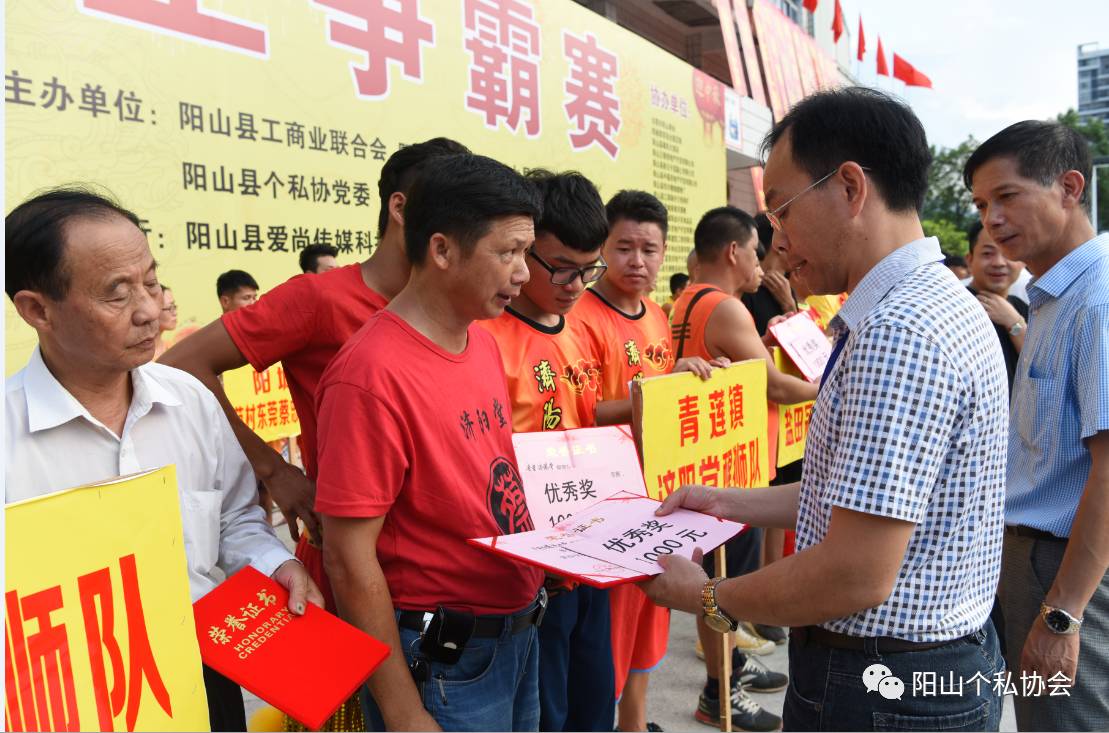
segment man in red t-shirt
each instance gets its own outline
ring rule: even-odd
[[[512,402],[514,431],[529,432],[592,427],[601,388],[600,362],[593,336],[573,311],[588,284],[598,279],[606,271],[599,253],[608,231],[603,201],[594,185],[579,173],[556,174],[541,170],[528,173],[543,197],[543,214],[536,222],[536,243],[528,255],[529,279],[502,317],[481,323],[494,335],[500,348]],[[540,731],[594,731],[611,729],[615,704],[608,591],[552,578],[546,583],[552,597],[540,632]]]
[[[391,646],[392,653],[369,680],[363,706],[372,730],[535,730],[539,722],[537,625],[545,606],[541,571],[470,546],[465,540],[533,529],[513,452],[508,392],[495,340],[473,321],[500,316],[528,278],[525,255],[534,242],[534,220],[542,209],[535,186],[506,166],[483,156],[460,155],[443,158],[426,168],[412,188],[406,206],[406,249],[413,271],[407,286],[350,339],[325,371],[319,386],[319,466],[316,507],[324,525],[326,564],[340,612],[347,621]]]
[[[404,228],[403,209],[407,192],[423,164],[435,157],[467,151],[465,147],[447,138],[438,138],[397,150],[384,164],[378,185],[381,207],[378,225],[378,244],[370,259],[320,274],[299,275],[269,291],[258,303],[228,313],[170,349],[160,362],[188,371],[215,392],[254,471],[288,519],[291,535],[298,540],[297,518],[304,522],[311,535],[318,535],[318,521],[312,509],[314,495],[316,414],[314,395],[323,370],[347,339],[407,283],[410,268],[404,253]],[[302,455],[307,475],[288,463],[242,422],[227,399],[218,375],[249,364],[260,372],[281,361],[302,428]],[[321,564],[318,554],[306,546],[307,537],[296,553],[310,569]]]
[[[253,305],[226,314],[165,353],[162,362],[191,372],[215,393],[257,477],[284,513],[293,539],[299,541],[295,553],[324,595],[327,609],[336,611],[319,544],[312,541],[320,536],[317,516],[313,510],[316,470],[316,389],[322,372],[343,344],[407,282],[410,268],[404,249],[404,207],[406,196],[420,170],[432,159],[468,150],[448,138],[437,138],[397,150],[383,165],[378,184],[381,207],[378,223],[378,244],[369,260],[317,274],[301,274],[274,288]],[[227,398],[218,375],[248,363],[260,372],[281,361],[301,426],[300,447],[306,474],[290,464],[242,422]],[[299,537],[297,518],[304,522],[308,532]],[[351,720],[341,709],[331,721]],[[330,721],[327,727],[341,729],[344,724]],[[355,714],[353,725],[361,722]]]

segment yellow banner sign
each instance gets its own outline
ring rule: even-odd
[[[282,365],[276,364],[260,374],[249,365],[223,374],[224,389],[239,418],[266,442],[300,435],[300,425]]]
[[[687,372],[643,380],[632,386],[638,422],[642,427],[642,449],[647,494],[656,499],[663,499],[683,484],[699,484],[718,487],[751,487],[768,485],[770,474],[768,450],[766,385],[767,375],[764,359],[740,362],[714,372],[707,382]]]
[[[189,731],[208,730],[209,720],[188,582],[175,470],[172,466],[114,482],[68,490],[6,507],[6,731],[139,730]]]
[[[810,419],[815,401],[777,406],[779,414],[777,444],[777,466],[781,467],[803,459]],[[793,363],[780,347],[772,347],[772,352],[777,368],[784,373],[802,379],[804,378]]]
[[[670,209],[670,244],[659,280],[663,298],[669,273],[683,270],[698,212],[725,203],[724,90],[720,82],[572,0],[451,0],[259,2],[255,0],[54,0],[11,3],[6,11],[6,209],[38,189],[75,181],[101,183],[142,218],[163,281],[174,287],[182,330],[212,320],[219,312],[214,286],[217,275],[231,268],[248,270],[266,291],[298,272],[297,254],[310,243],[337,246],[341,265],[364,259],[376,244],[379,209],[377,183],[384,161],[401,146],[445,135],[514,166],[580,170],[594,181],[606,198],[623,188],[642,187],[658,195]],[[6,373],[23,367],[35,337],[8,305]]]

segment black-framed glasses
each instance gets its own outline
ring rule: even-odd
[[[838,172],[841,166],[838,166],[826,175],[817,180],[801,191],[773,210],[766,212],[766,216],[772,227],[776,231],[782,231],[782,223],[779,214],[794,202],[806,193],[816,188],[825,182]],[[869,168],[862,166],[862,171],[869,171]]]
[[[572,284],[576,278],[581,277],[583,285],[594,282],[600,279],[608,268],[601,258],[598,264],[590,265],[582,268],[572,267],[555,267],[545,261],[531,249],[528,254],[532,257],[545,269],[550,273],[550,280],[552,284],[562,286]]]

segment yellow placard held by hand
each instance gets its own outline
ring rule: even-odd
[[[262,372],[257,372],[249,365],[224,373],[223,378],[224,391],[241,420],[266,442],[300,435],[300,423],[291,395],[283,368],[279,363]]]
[[[765,360],[757,359],[736,363],[726,368],[713,370],[711,378],[705,382],[692,373],[680,373],[644,380],[633,385],[633,401],[641,441],[646,487],[650,497],[661,500],[685,483],[719,487],[751,487],[768,485],[770,475],[768,451],[766,386],[767,374]]]
[[[815,400],[800,403],[777,406],[779,413],[777,444],[777,466],[782,467],[802,459],[804,454],[809,424]],[[780,347],[773,347],[771,350],[777,367],[782,373],[803,378],[800,372]]]
[[[6,509],[6,654],[7,674],[5,720],[9,731],[114,730],[208,730],[209,722],[200,655],[194,629],[175,470],[172,466],[113,481],[59,492],[9,505]]]

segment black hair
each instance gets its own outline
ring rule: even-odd
[[[907,105],[878,90],[862,87],[848,87],[817,92],[798,103],[772,129],[761,145],[763,157],[788,133],[794,162],[817,181],[850,160],[867,169],[868,175],[889,210],[896,212],[921,211],[928,186],[928,172],[933,159],[922,123]]]
[[[396,192],[408,194],[413,183],[428,161],[442,156],[470,153],[469,148],[447,137],[437,137],[423,142],[403,147],[392,154],[382,167],[378,182],[378,188],[380,207],[377,235],[380,240],[384,236],[389,218],[388,203],[390,196]]]
[[[589,252],[599,249],[607,238],[609,229],[604,204],[594,184],[582,174],[574,171],[555,173],[542,169],[531,169],[524,175],[537,189],[542,199],[542,216],[535,221],[536,234],[551,233],[570,249],[582,252]]]
[[[492,221],[500,217],[518,215],[538,219],[542,216],[542,200],[535,186],[512,168],[488,157],[471,154],[461,154],[437,158],[435,165],[426,167],[410,189],[405,207],[405,242],[407,258],[414,265],[422,265],[426,258],[431,237],[437,233],[455,237],[465,252],[471,252],[476,242],[490,231]]]
[[[85,187],[58,187],[38,194],[21,203],[6,216],[5,290],[11,300],[17,292],[24,290],[39,292],[56,301],[64,299],[68,292],[71,276],[65,261],[66,228],[71,220],[82,217],[104,219],[119,215],[141,229],[140,219],[132,212],[124,208],[106,193],[102,194]]]
[[[944,265],[950,268],[953,267],[968,267],[967,263],[964,257],[956,255],[947,255],[944,259]]]
[[[243,288],[250,288],[256,290],[260,289],[256,280],[248,273],[241,270],[234,269],[223,273],[217,278],[216,287],[218,296],[233,295]]]
[[[765,251],[769,250],[772,244],[774,230],[765,212],[760,212],[754,216],[754,220],[758,239],[760,246]]]
[[[669,282],[670,291],[672,296],[676,296],[677,292],[688,285],[690,277],[686,273],[678,272],[671,275]]]
[[[970,226],[967,231],[968,249],[968,253],[973,253],[978,241],[980,235],[984,228],[980,220],[975,220]]]
[[[316,272],[319,258],[326,256],[337,257],[340,251],[334,246],[323,244],[314,244],[306,247],[302,250],[299,256],[299,266],[303,273]]]
[[[746,212],[734,206],[722,206],[708,211],[701,218],[694,231],[694,247],[700,262],[715,262],[723,250],[734,240],[744,247],[756,232],[755,220]]]
[[[1049,186],[1060,176],[1070,170],[1076,170],[1084,176],[1085,181],[1089,184],[1092,172],[1092,156],[1089,143],[1079,132],[1061,123],[1035,120],[1027,120],[1011,125],[982,143],[971,155],[964,166],[963,179],[967,188],[971,190],[974,172],[989,160],[1001,157],[1010,157],[1016,160],[1020,176],[1037,181],[1044,186]],[[1086,203],[1089,185],[1082,192],[1081,203]]]
[[[647,192],[638,190],[621,190],[610,199],[606,205],[606,213],[610,229],[614,227],[619,220],[626,219],[639,223],[655,223],[660,227],[664,240],[668,232],[668,213],[666,208],[659,199]]]

